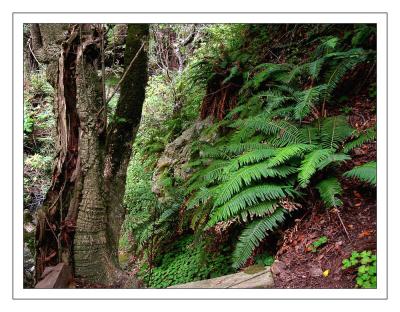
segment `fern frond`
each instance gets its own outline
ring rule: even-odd
[[[211,216],[210,220],[207,225],[210,227],[215,225],[217,222],[226,220],[234,216],[236,216],[245,209],[250,206],[258,204],[264,201],[268,201],[288,196],[292,196],[293,191],[291,186],[286,186],[271,184],[262,184],[264,185],[255,186],[245,189],[236,195],[231,198],[226,202],[220,201],[224,205],[220,206],[214,205],[214,209]],[[216,192],[218,197],[220,198],[220,188]]]
[[[216,182],[221,181],[225,178],[224,174],[224,170],[229,162],[230,161],[219,160],[215,160],[207,167],[199,170],[191,176],[187,183],[188,187],[185,194],[189,194],[195,190],[212,184]]]
[[[263,202],[262,203],[252,206],[251,206],[245,210],[240,214],[243,221],[246,222],[249,218],[251,219],[255,217],[263,217],[267,215],[271,215],[277,208],[279,206],[277,200],[273,200],[275,201]]]
[[[251,80],[251,86],[255,89],[259,88],[259,87],[262,83],[268,79],[272,79],[279,74],[283,72],[287,72],[291,69],[292,65],[290,64],[264,63],[266,64],[261,64],[256,67],[255,69],[263,68],[264,70],[261,71],[254,76]]]
[[[294,112],[294,107],[292,106],[286,106],[288,107],[283,107],[276,109],[275,109],[270,113],[277,117],[288,118],[293,116]]]
[[[158,225],[158,226],[165,222],[173,222],[174,220],[173,216],[176,215],[179,210],[180,205],[173,205],[173,206],[163,211],[158,219],[157,218],[156,225]]]
[[[360,135],[354,140],[344,145],[343,152],[347,153],[348,152],[353,149],[361,146],[365,143],[371,142],[375,140],[376,140],[376,128],[374,127],[375,128],[370,128],[366,130],[366,132]]]
[[[195,231],[196,231],[201,227],[202,227],[206,224],[208,216],[212,208],[211,204],[206,203],[206,204],[196,208],[193,213],[192,217],[191,218],[191,228]]]
[[[342,189],[340,184],[337,178],[333,177],[320,181],[316,186],[324,203],[327,208],[340,206],[343,204],[341,200],[335,196],[342,194]]]
[[[271,120],[268,114],[260,114],[260,115],[242,120],[237,120],[233,125],[233,127],[239,128],[241,133],[241,139],[245,139],[252,135],[256,132],[259,131],[267,135],[274,136],[276,137],[270,142],[278,146],[284,146],[289,144],[300,143],[301,137],[301,133],[298,128],[289,122],[284,120]]]
[[[308,184],[312,176],[316,171],[321,162],[331,156],[333,152],[332,149],[317,149],[307,154],[301,163],[299,170],[298,178],[301,187],[305,188]]]
[[[285,210],[281,208],[277,208],[273,214],[264,218],[260,220],[254,221],[247,226],[245,230],[240,234],[239,240],[233,253],[233,267],[238,268],[242,266],[252,254],[255,248],[259,246],[260,242],[262,242],[268,234],[268,231],[271,231],[277,228],[279,224],[283,222],[285,218]]]
[[[296,105],[294,109],[295,118],[301,120],[309,114],[311,110],[319,101],[324,95],[324,93],[327,89],[327,85],[323,84],[324,85],[319,85],[302,91],[296,92],[294,95],[296,101]]]
[[[323,40],[317,47],[314,51],[313,53],[315,57],[319,57],[325,55],[334,50],[337,45],[339,41],[339,37],[329,36],[324,38],[323,39]]]
[[[283,166],[272,168],[267,167],[268,161],[244,167],[235,172],[233,172],[231,177],[225,182],[221,184],[218,190],[219,195],[215,200],[215,205],[217,206],[221,205],[227,201],[235,194],[239,192],[244,186],[248,186],[255,182],[259,181],[263,178],[272,177],[278,177],[283,178],[297,171],[295,167]]]
[[[282,148],[277,149],[275,156],[270,159],[268,163],[268,167],[273,167],[284,163],[288,160],[296,156],[300,156],[304,153],[316,148],[316,146],[308,144],[293,144]]]
[[[284,76],[282,74],[282,78],[281,81],[285,83],[290,83],[300,76],[308,75],[313,79],[317,79],[324,63],[326,59],[327,58],[321,57],[312,62],[306,63],[296,66],[288,73]]]
[[[342,142],[353,134],[354,130],[355,129],[351,128],[345,116],[338,116],[328,117],[324,119],[322,123],[320,136],[321,138],[321,145],[325,148],[337,149]]]
[[[316,79],[318,78],[323,65],[326,60],[326,58],[322,57],[312,62],[308,63],[308,71],[312,79]]]
[[[327,73],[325,79],[327,86],[327,91],[325,100],[334,90],[338,84],[349,70],[353,69],[356,65],[366,60],[366,53],[361,49],[354,49],[344,52],[336,52],[326,56],[329,57],[333,57],[340,62],[334,66],[331,71]]]
[[[234,166],[232,169],[236,168],[237,169],[240,167],[251,164],[256,163],[271,157],[275,155],[276,153],[276,149],[274,148],[269,147],[265,147],[261,149],[258,149],[247,152],[240,156],[236,158],[232,164],[230,164]]]
[[[319,141],[320,135],[320,133],[319,128],[313,125],[308,125],[301,128],[301,139],[302,143],[313,144],[315,145],[320,143],[320,139]]]
[[[198,206],[205,203],[212,198],[212,190],[204,187],[202,188],[194,194],[188,202],[187,205],[187,209],[190,210],[197,206]]]
[[[370,183],[372,185],[376,186],[377,180],[377,172],[376,161],[372,161],[364,164],[360,166],[357,166],[350,170],[344,173],[343,176],[347,177],[348,178],[356,178],[364,182]]]
[[[231,156],[238,155],[242,154],[244,152],[253,150],[262,149],[268,147],[268,145],[264,143],[259,143],[262,139],[262,137],[256,137],[249,141],[241,143],[232,143],[225,145],[220,148],[226,154]]]
[[[291,123],[284,120],[278,121],[269,121],[264,130],[263,128],[263,132],[267,134],[275,134],[275,137],[270,141],[273,146],[282,147],[291,144],[303,143],[301,137],[301,133],[298,128]]]
[[[284,103],[290,99],[290,97],[286,96],[283,95],[281,91],[275,90],[271,91],[271,90],[265,92],[262,96],[267,98],[266,99],[267,104],[266,108],[266,112],[270,112],[282,106]]]
[[[351,158],[349,155],[341,153],[334,153],[336,154],[332,154],[320,162],[317,168],[319,170],[321,170],[332,163],[346,161],[346,160],[350,160]]]

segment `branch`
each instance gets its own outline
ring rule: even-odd
[[[141,46],[134,57],[130,63],[128,67],[121,78],[113,92],[107,100],[106,99],[105,106],[106,106],[115,94],[118,91],[121,84],[124,80],[127,74],[131,68],[134,62],[137,58],[139,54],[143,48],[145,43],[143,42]]]
[[[36,57],[34,52],[33,51],[31,47],[31,45],[30,41],[31,41],[29,38],[28,42],[28,46],[31,53],[35,60],[38,64],[40,66],[41,64]]]

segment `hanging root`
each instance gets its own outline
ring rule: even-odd
[[[222,83],[225,77],[221,75],[215,75],[208,83],[207,89],[207,93],[204,98],[201,107],[201,118],[204,119],[210,116],[215,119],[222,120],[227,114],[231,110],[237,105],[237,94],[241,86],[232,82]]]

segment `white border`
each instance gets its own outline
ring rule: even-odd
[[[13,241],[14,260],[13,269],[13,299],[20,299],[76,299],[190,299],[194,298],[201,299],[207,298],[214,299],[359,299],[387,299],[387,199],[386,195],[387,185],[387,134],[387,15],[383,13],[311,13],[265,13],[193,14],[172,13],[164,14],[157,13],[135,14],[126,13],[118,14],[97,13],[87,14],[67,13],[59,14],[51,13],[41,14],[16,13],[13,15],[14,83],[13,105],[14,155]],[[377,193],[378,209],[378,234],[377,238],[378,268],[378,286],[377,290],[367,289],[270,289],[266,290],[256,289],[162,289],[57,289],[51,290],[23,289],[23,252],[22,248],[23,192],[23,130],[22,126],[23,116],[23,48],[22,31],[23,23],[89,23],[95,23],[377,23],[377,61],[378,93],[377,97],[378,125],[378,189]]]

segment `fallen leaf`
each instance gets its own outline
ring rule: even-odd
[[[323,273],[322,273],[324,277],[327,277],[329,275],[330,271],[330,269],[325,270]]]
[[[367,237],[371,235],[371,231],[369,230],[364,230],[366,231],[362,231],[358,236],[358,238],[360,238]]]

